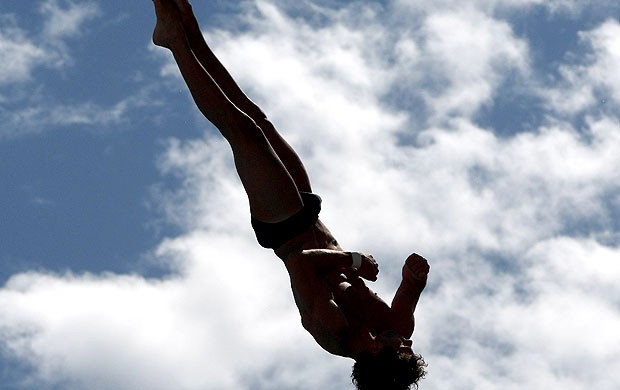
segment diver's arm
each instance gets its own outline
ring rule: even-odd
[[[342,269],[352,268],[354,264],[352,253],[325,249],[312,249],[302,251],[302,255],[305,261],[310,263],[316,268],[318,272],[326,273]],[[371,281],[376,281],[378,272],[378,264],[371,255],[360,254],[361,260],[361,264],[356,271],[358,276]]]
[[[415,325],[415,320],[414,313],[422,292],[425,288],[430,267],[425,259],[418,255],[413,254],[408,258],[403,268],[403,279],[394,297],[391,307],[394,314],[394,325],[396,329],[403,337],[410,338],[413,332]]]

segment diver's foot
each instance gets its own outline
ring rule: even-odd
[[[182,24],[188,37],[192,41],[198,39],[202,39],[202,34],[199,23],[193,11],[191,3],[187,0],[173,0],[177,7],[179,11]]]
[[[178,9],[173,0],[153,0],[157,18],[157,22],[153,34],[153,43],[158,46],[171,49],[174,44],[180,40],[186,39],[185,36]]]
[[[421,291],[426,285],[430,267],[426,259],[421,256],[413,253],[406,261],[403,267],[403,281],[411,287]]]

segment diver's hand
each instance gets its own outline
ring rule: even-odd
[[[424,287],[426,283],[428,275],[430,271],[430,267],[427,260],[421,256],[416,254],[412,254],[412,255],[408,257],[403,268],[402,274],[403,280],[414,286],[420,286]]]
[[[367,280],[372,281],[376,281],[379,270],[378,264],[375,260],[372,255],[360,254],[362,260],[361,265],[357,271],[358,276]]]

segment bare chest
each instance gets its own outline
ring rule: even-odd
[[[303,262],[295,259],[292,259],[286,264],[290,279],[291,287],[295,302],[299,310],[302,319],[313,316],[317,305],[324,304],[333,299],[333,295],[324,279],[314,269]]]

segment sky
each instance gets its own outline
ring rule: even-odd
[[[259,104],[301,156],[324,206],[321,217],[345,249],[372,253],[380,264],[379,280],[370,286],[389,302],[398,286],[403,261],[413,251],[427,258],[431,266],[428,285],[417,308],[414,347],[430,364],[420,389],[620,389],[620,117],[620,4],[616,1],[544,0],[228,1],[193,1],[208,42],[250,97]],[[351,361],[326,354],[302,328],[284,266],[270,251],[258,247],[250,227],[247,200],[235,172],[229,147],[195,107],[168,52],[151,44],[154,15],[150,0],[3,0],[0,4],[0,298],[0,387],[4,390],[61,390],[348,389]]]

